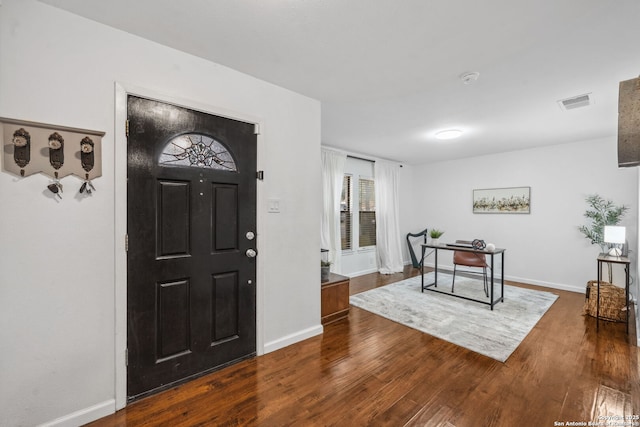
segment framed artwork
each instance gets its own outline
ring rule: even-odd
[[[530,197],[531,187],[509,187],[511,188],[477,189],[473,189],[473,213],[496,213],[519,214],[530,214]]]

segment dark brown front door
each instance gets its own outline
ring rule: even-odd
[[[255,280],[256,214],[256,137],[253,125],[139,97],[128,96],[128,257],[128,378],[127,393],[130,399],[135,399],[255,354],[256,348]]]

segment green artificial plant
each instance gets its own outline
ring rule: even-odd
[[[431,229],[429,233],[430,237],[434,239],[436,239],[440,237],[444,234],[444,231],[441,231],[437,229]]]
[[[630,207],[624,205],[618,206],[614,204],[612,200],[607,200],[596,194],[586,196],[586,201],[590,208],[583,215],[592,222],[588,225],[582,225],[578,227],[579,231],[583,233],[585,237],[591,241],[591,243],[599,245],[602,253],[606,253],[609,249],[607,244],[604,241],[604,227],[608,225],[617,225]],[[610,263],[608,263],[608,270],[609,282],[612,282],[612,272]]]

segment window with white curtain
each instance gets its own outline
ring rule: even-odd
[[[341,232],[342,250],[345,251],[371,248],[375,248],[376,242],[375,186],[373,178],[356,174],[348,173],[344,177],[342,190],[340,220],[341,224]]]

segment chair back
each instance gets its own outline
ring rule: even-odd
[[[453,258],[453,262],[454,264],[472,267],[486,267],[486,258],[485,254],[478,253],[474,252],[460,251],[454,251]],[[456,240],[456,243],[471,243],[468,241],[460,240]]]

